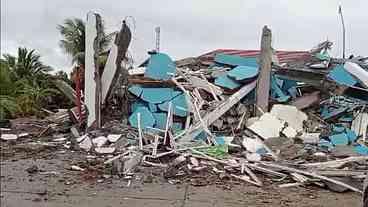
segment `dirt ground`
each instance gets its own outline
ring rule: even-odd
[[[267,182],[265,186],[261,188],[240,182],[232,185],[216,185],[195,186],[185,183],[171,184],[158,173],[152,171],[148,177],[146,172],[137,173],[128,188],[129,181],[122,178],[111,176],[99,166],[99,159],[92,159],[88,162],[89,168],[83,172],[70,170],[71,165],[76,165],[87,168],[86,155],[50,146],[46,146],[1,142],[1,207],[38,206],[57,207],[67,207],[71,206],[86,207],[140,206],[151,207],[165,206],[180,207],[188,206],[193,207],[199,206],[203,207],[210,206],[248,206],[257,207],[264,206],[273,207],[286,206],[309,207],[360,207],[361,195],[352,192],[336,193],[313,186],[287,188],[281,189],[277,187],[277,183]]]

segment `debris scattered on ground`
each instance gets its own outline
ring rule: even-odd
[[[218,50],[193,58],[173,61],[168,54],[156,51],[150,52],[149,59],[138,68],[130,70],[126,73],[129,85],[125,85],[114,78],[117,65],[109,63],[108,69],[102,73],[105,85],[101,115],[95,108],[96,85],[94,81],[93,40],[96,32],[94,26],[96,22],[88,21],[86,31],[86,87],[85,102],[88,113],[87,121],[76,124],[67,109],[51,115],[46,121],[38,123],[25,121],[12,124],[11,130],[2,130],[1,140],[12,140],[18,142],[20,138],[28,136],[34,138],[62,134],[46,143],[67,150],[76,150],[80,153],[103,160],[103,167],[122,178],[133,182],[137,171],[140,167],[160,169],[167,180],[172,183],[189,182],[194,185],[206,185],[218,181],[235,180],[262,187],[265,180],[271,180],[278,183],[281,188],[290,188],[296,186],[316,185],[340,192],[350,190],[361,193],[361,186],[355,185],[363,180],[368,170],[367,128],[368,124],[368,68],[367,59],[345,59],[333,58],[329,54],[330,42],[325,42],[312,50],[300,52],[272,50],[265,44],[260,51]],[[127,104],[129,113],[110,117],[115,103]],[[69,169],[89,175],[91,169],[87,166],[72,165]],[[124,102],[106,94],[121,93],[129,100]],[[265,27],[265,41],[270,40],[271,31]],[[38,172],[37,165],[27,169],[28,174]],[[120,85],[125,91],[113,90],[112,84]],[[118,55],[110,51],[111,58]],[[96,123],[100,121],[103,123],[100,128]],[[73,98],[73,93],[69,90],[68,95]],[[89,19],[93,19],[94,15],[89,14]],[[75,141],[75,148],[71,147]]]

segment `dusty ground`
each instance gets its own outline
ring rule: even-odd
[[[353,192],[341,193],[335,193],[312,186],[281,189],[270,182],[266,182],[266,187],[260,188],[239,182],[229,185],[217,185],[195,186],[183,183],[174,185],[169,183],[152,170],[152,176],[147,176],[147,173],[139,173],[128,188],[128,181],[122,178],[103,176],[109,173],[99,166],[100,160],[93,160],[86,163],[85,155],[48,146],[44,147],[2,142],[1,147],[1,207],[36,206],[61,207],[76,206],[83,207],[136,206],[155,207],[172,206],[178,207],[189,206],[193,207],[198,206],[204,207],[209,206],[269,206],[328,207],[346,206],[351,207],[360,206],[361,196]],[[83,172],[69,170],[72,163],[84,167],[90,166],[88,170]],[[38,172],[30,173],[26,170],[34,165],[38,166]]]

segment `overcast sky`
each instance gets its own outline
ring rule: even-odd
[[[87,12],[92,10],[100,13],[103,18],[108,31],[120,30],[121,20],[128,16],[132,16],[135,21],[135,28],[132,28],[133,38],[129,50],[137,64],[147,57],[146,52],[155,47],[154,27],[161,26],[161,51],[167,53],[174,59],[198,55],[218,48],[259,49],[260,36],[263,25],[267,25],[271,28],[273,36],[273,45],[274,49],[295,50],[308,50],[321,41],[328,39],[334,42],[332,55],[341,56],[342,42],[341,24],[337,13],[339,2],[343,7],[343,11],[347,32],[347,54],[368,55],[368,0],[325,0],[281,0],[277,1],[265,0],[157,0],[126,0],[122,1],[112,0],[75,0],[71,1],[61,0],[1,0],[1,53],[15,53],[18,46],[23,46],[35,49],[40,53],[44,62],[58,70],[62,69],[69,72],[71,67],[71,59],[58,47],[58,42],[61,38],[56,28],[65,18],[76,17],[85,19]],[[131,25],[133,20],[129,20]]]

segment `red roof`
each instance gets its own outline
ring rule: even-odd
[[[209,61],[213,61],[215,55],[219,53],[230,55],[237,55],[243,57],[256,57],[260,54],[260,50],[245,50],[225,49],[218,49],[216,50],[215,50],[199,56],[200,59],[206,62]],[[311,58],[310,52],[306,51],[282,51],[278,50],[280,51],[276,51],[276,55],[281,63],[286,63],[304,60]]]

